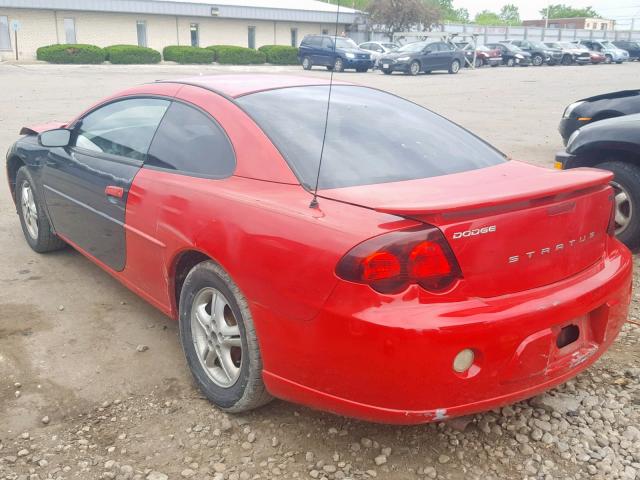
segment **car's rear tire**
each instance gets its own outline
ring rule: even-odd
[[[605,64],[611,64],[613,61],[613,59],[611,55],[610,54],[606,54],[605,57]]]
[[[309,70],[311,69],[313,65],[311,60],[310,57],[306,56],[302,58],[302,65],[304,70]]]
[[[456,74],[459,72],[460,68],[460,61],[456,59],[454,59],[451,63],[449,67],[448,72],[450,74]]]
[[[382,69],[382,71],[385,75],[389,75],[393,72],[389,69]]]
[[[562,65],[567,66],[571,65],[573,62],[571,55],[564,55],[562,58],[561,63]]]
[[[413,76],[415,76],[419,74],[421,69],[421,66],[419,61],[415,60],[410,64],[408,73]]]
[[[637,249],[640,245],[640,166],[631,163],[614,160],[610,160],[596,165],[596,167],[610,171],[614,174],[614,179],[612,185],[615,191],[616,211],[616,234],[619,240],[621,241],[631,249]]]
[[[537,54],[532,56],[532,65],[537,66],[542,66],[544,62],[544,58],[541,55]]]
[[[484,64],[482,59],[476,57],[474,64],[475,68],[479,68],[483,66],[483,64]]]
[[[21,225],[26,241],[33,250],[39,253],[43,253],[58,250],[65,247],[67,244],[54,234],[42,200],[31,175],[27,167],[23,166],[18,171],[16,176],[15,191],[17,212],[19,216]]]
[[[333,67],[333,70],[336,72],[343,72],[344,70],[344,63],[342,59],[343,58],[337,57],[335,60]]]
[[[197,384],[207,398],[218,407],[229,412],[242,412],[262,406],[272,400],[262,381],[262,360],[251,315],[246,299],[224,269],[212,261],[206,261],[197,265],[188,273],[181,290],[179,308],[179,323],[180,337],[187,362]]]
[[[516,63],[514,58],[509,58],[506,63],[507,66],[509,67],[513,67],[517,64]]]

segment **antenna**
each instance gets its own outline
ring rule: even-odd
[[[318,204],[317,195],[322,164],[327,132],[330,108],[334,72],[335,68],[331,69],[326,112],[322,143],[316,179],[313,195],[313,197],[308,208],[318,208]],[[338,36],[338,30],[340,6],[340,0],[338,0],[337,5],[336,13],[335,32],[333,42],[333,52],[335,58],[336,46],[336,40]],[[335,59],[334,64],[335,66]]]

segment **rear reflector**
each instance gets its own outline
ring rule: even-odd
[[[366,284],[380,293],[392,294],[402,292],[412,284],[418,284],[424,289],[437,292],[448,289],[461,275],[460,268],[451,249],[440,231],[434,227],[426,225],[389,233],[368,240],[356,246],[343,257],[336,267],[336,274],[344,280]]]

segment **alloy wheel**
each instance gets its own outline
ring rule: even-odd
[[[241,333],[236,319],[229,302],[221,292],[211,287],[200,290],[194,298],[191,310],[191,320],[192,340],[199,360],[209,378],[217,385],[224,388],[228,388],[235,384],[240,375],[242,360],[242,348]]]
[[[631,202],[631,198],[627,190],[618,183],[612,180],[611,184],[614,189],[615,195],[615,231],[616,235],[619,235],[626,230],[630,223],[633,213],[633,206]]]
[[[341,58],[337,58],[335,61],[334,66],[334,71],[337,72],[342,72],[344,68],[343,62]]]
[[[532,62],[534,66],[541,66],[543,63],[543,59],[540,55],[536,55],[532,58]]]
[[[420,64],[416,61],[415,61],[411,63],[410,68],[410,73],[413,75],[417,75],[420,71]]]
[[[38,214],[33,191],[30,184],[26,181],[22,184],[21,191],[21,207],[23,219],[28,232],[32,239],[37,240],[38,236]]]

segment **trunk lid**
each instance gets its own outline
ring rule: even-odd
[[[319,192],[319,196],[422,221],[440,228],[459,262],[465,280],[460,286],[468,296],[489,297],[526,290],[554,283],[582,271],[602,258],[606,247],[607,231],[612,205],[612,191],[608,184],[613,175],[608,172],[594,169],[552,170],[514,161],[510,161],[499,165],[457,174],[400,182],[332,189]]]

